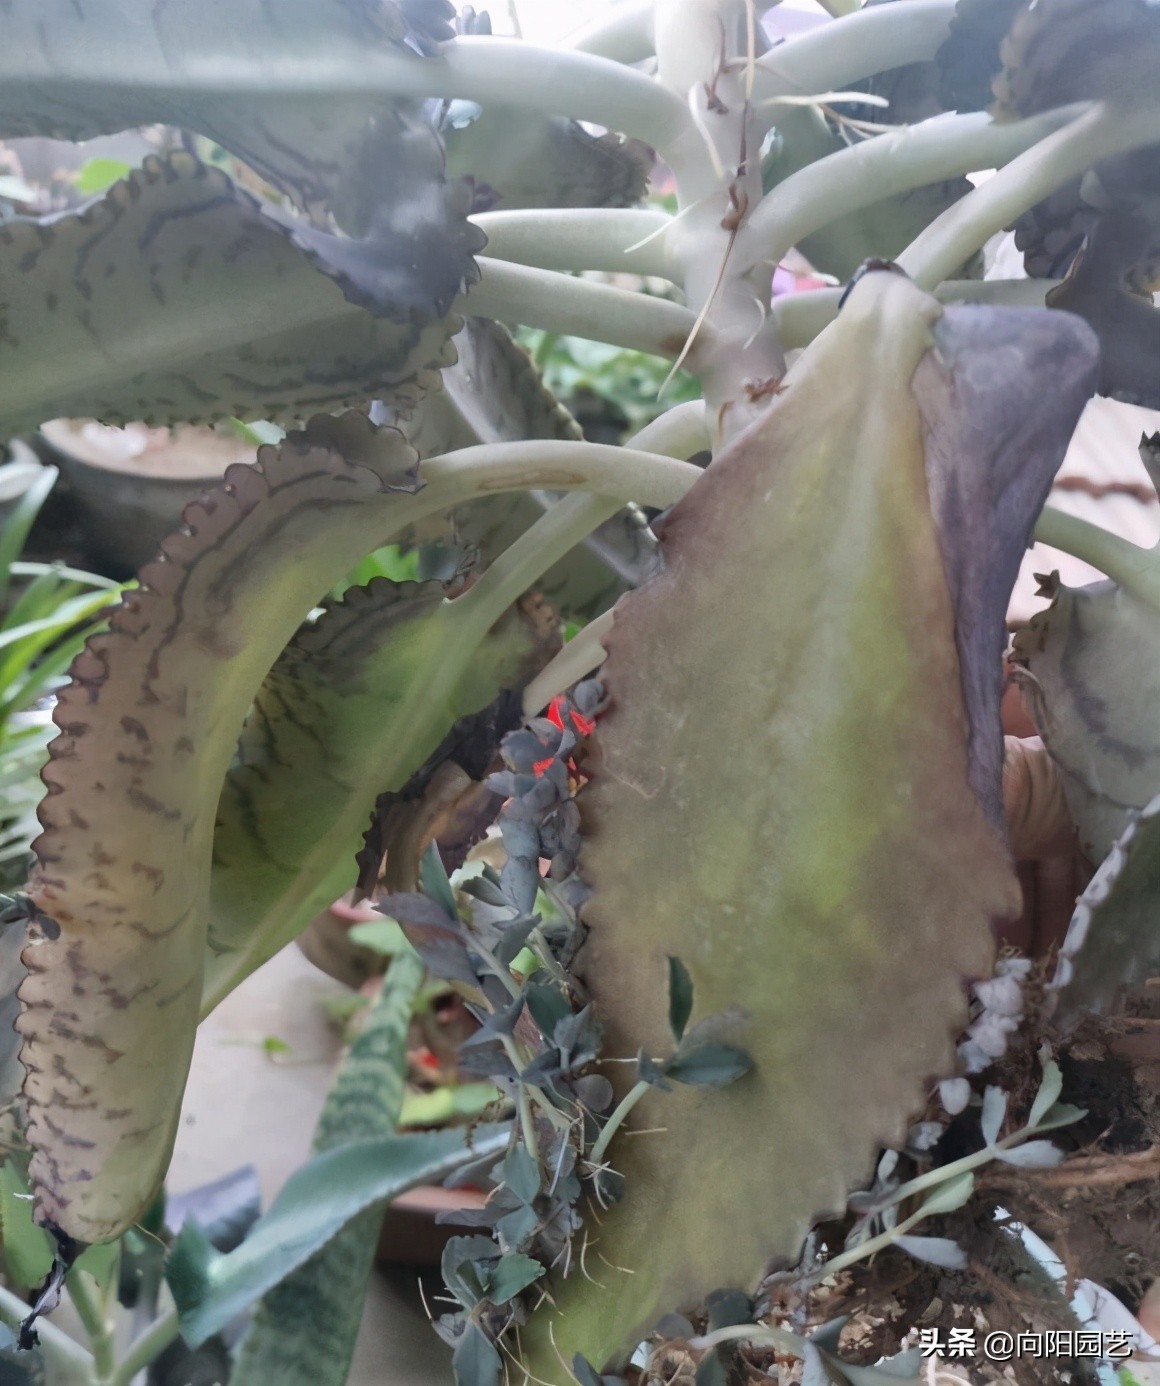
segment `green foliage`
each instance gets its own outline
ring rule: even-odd
[[[269,1209],[235,1251],[217,1254],[195,1223],[186,1223],[173,1246],[166,1278],[180,1311],[182,1337],[193,1347],[221,1329],[322,1248],[368,1207],[381,1206],[416,1184],[437,1182],[470,1160],[499,1152],[507,1140],[507,1129],[484,1128],[467,1138],[459,1131],[360,1140],[318,1154],[292,1176]]]
[[[381,1208],[372,1207],[354,1218],[303,1265],[271,1288],[260,1303],[231,1378],[232,1386],[264,1386],[272,1377],[288,1386],[341,1386],[346,1381],[381,1225]],[[396,954],[375,1003],[368,1012],[335,1080],[315,1132],[314,1152],[339,1149],[350,1142],[394,1136],[404,1099],[407,1034],[412,1012],[425,972],[419,958],[412,951]]]
[[[530,329],[521,329],[516,338],[530,351],[549,389],[579,418],[591,438],[595,431],[603,440],[610,435],[620,441],[645,426],[672,405],[700,397],[700,387],[695,377],[680,370],[662,398],[659,392],[669,372],[668,364],[654,357],[613,347],[602,343]]]
[[[19,557],[37,516],[57,477],[55,468],[46,468],[15,503],[0,527],[0,881],[0,886],[10,889],[25,880],[28,847],[38,828],[33,812],[44,791],[38,776],[53,729],[37,706],[62,683],[69,664],[95,629],[94,617],[116,600],[123,587],[100,577],[53,564],[22,562]]]

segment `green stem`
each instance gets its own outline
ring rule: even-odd
[[[1155,549],[1146,549],[1085,520],[1050,507],[1044,507],[1033,534],[1037,541],[1050,545],[1086,562],[1117,583],[1120,587],[1160,611],[1160,556]]]
[[[40,1345],[46,1364],[59,1371],[63,1381],[82,1383],[89,1386],[94,1382],[94,1360],[92,1354],[49,1320],[42,1318],[37,1323]],[[0,1321],[17,1331],[30,1312],[30,1306],[10,1290],[0,1285]],[[54,1373],[53,1380],[55,1386],[56,1378]]]
[[[574,277],[570,275],[484,257],[477,258],[481,279],[457,305],[457,311],[490,317],[498,321],[515,322],[669,358],[677,356],[695,321],[689,309],[667,300]]]
[[[482,637],[514,602],[574,546],[582,542],[592,531],[622,508],[622,501],[597,495],[573,494],[557,502],[500,556],[496,558],[468,591],[453,603],[454,608],[462,611],[471,629]]]
[[[681,459],[709,449],[711,442],[706,416],[704,400],[691,400],[673,406],[644,427],[624,443],[625,448]]]
[[[906,0],[905,4],[866,8],[773,48],[759,60],[753,95],[756,102],[787,94],[814,94],[843,88],[881,71],[932,59],[947,36],[956,0]]]
[[[99,1386],[109,1386],[115,1366],[112,1321],[106,1316],[105,1308],[96,1292],[92,1278],[85,1271],[75,1270],[68,1275],[65,1284],[69,1297],[89,1337],[94,1366],[95,1378]]]
[[[807,1278],[816,1282],[890,1247],[898,1237],[905,1235],[913,1226],[924,1220],[927,1214],[920,1210],[890,1229],[826,1261]]]
[[[490,258],[553,271],[598,271],[659,277],[676,282],[680,273],[665,251],[664,233],[673,218],[660,211],[637,209],[590,208],[545,209],[496,210],[475,215],[470,220],[488,236],[487,253]]]
[[[601,642],[612,628],[614,612],[610,609],[594,619],[558,652],[525,688],[523,698],[524,715],[530,717],[539,715],[555,696],[569,688],[597,669],[608,655]]]
[[[1103,158],[1160,141],[1160,111],[1153,105],[1113,108],[1100,102],[1068,125],[1040,141],[942,214],[898,257],[898,264],[921,286],[930,290],[964,263],[990,238]]]
[[[1006,124],[995,123],[987,114],[943,115],[855,144],[821,159],[792,174],[765,196],[750,220],[745,234],[746,258],[753,264],[758,256],[778,264],[792,247],[839,217],[923,185],[1006,164],[1076,115],[1077,106]]]
[[[135,1339],[117,1365],[107,1386],[130,1386],[136,1376],[153,1362],[179,1335],[179,1321],[177,1309],[171,1306]]]
[[[761,1345],[768,1345],[800,1358],[804,1356],[808,1340],[790,1331],[765,1325],[734,1325],[713,1331],[689,1340],[689,1346],[697,1351],[706,1351],[726,1342],[746,1342]]]
[[[782,296],[776,300],[770,315],[786,351],[807,346],[836,316],[843,289],[823,289]],[[1009,306],[1042,307],[1047,293],[1060,281],[1031,278],[1015,280],[947,280],[936,286],[935,296],[944,303],[966,302]]]
[[[655,0],[622,0],[611,13],[602,14],[599,18],[563,40],[562,46],[577,52],[588,53],[621,63],[634,64],[652,56],[654,49],[653,27]]]
[[[652,1085],[642,1080],[637,1082],[621,1100],[602,1129],[599,1136],[586,1157],[587,1162],[594,1166],[599,1166],[611,1140],[635,1107],[649,1090]]]

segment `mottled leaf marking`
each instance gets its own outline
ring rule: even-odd
[[[112,617],[110,631],[93,639],[77,659],[53,715],[61,732],[51,744],[30,895],[41,913],[23,957],[29,975],[20,989],[31,1165],[40,1216],[80,1241],[106,1240],[131,1223],[149,1200],[168,1163],[202,993],[215,804],[249,705],[263,678],[303,617],[350,563],[351,544],[385,529],[398,492],[415,489],[415,454],[395,431],[375,429],[363,415],[317,418],[276,448],[264,448],[257,467],[233,466],[221,488],[186,509],[184,523]]]
[[[579,424],[547,389],[530,357],[501,325],[470,316],[454,340],[457,363],[443,372],[442,390],[429,392],[416,410],[399,407],[391,415],[424,457],[476,444],[539,438],[577,440],[583,437]],[[625,587],[639,581],[656,560],[656,545],[641,509],[631,504],[545,573],[537,588],[565,614],[591,617],[606,609]],[[481,497],[458,507],[450,514],[459,545],[488,562],[500,554],[558,498],[554,493],[539,491],[528,494]],[[425,537],[438,537],[447,531],[434,526]]]
[[[0,432],[7,434],[57,416],[165,423],[228,416],[298,417],[378,393],[412,407],[438,380],[436,369],[453,358],[446,341],[459,323],[454,318],[422,324],[405,311],[400,322],[362,312],[292,243],[297,232],[274,219],[223,174],[181,153],[147,164],[82,211],[42,223],[17,221],[0,227]]]

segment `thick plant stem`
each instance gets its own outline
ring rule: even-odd
[[[622,63],[637,63],[651,56],[654,51],[653,25],[655,5],[654,0],[622,0],[611,12],[605,13],[564,39],[562,46],[577,52],[588,53]]]
[[[788,351],[806,346],[837,316],[842,289],[825,289],[784,296],[775,301],[771,315],[783,347]],[[937,286],[935,296],[943,303],[981,303],[1006,306],[1042,307],[1047,294],[1060,281],[1030,278],[1017,280],[947,280]]]
[[[692,400],[672,407],[647,425],[625,443],[625,448],[676,458],[685,458],[710,448],[711,441],[707,425],[705,408],[703,400]]]
[[[749,46],[753,38],[745,0],[658,0],[656,26],[658,74],[663,84],[684,101],[693,114],[695,128],[675,143],[668,157],[677,181],[680,213],[668,233],[669,251],[681,263],[687,304],[696,315],[695,328],[684,349],[701,380],[715,442],[740,431],[754,415],[754,400],[763,398],[764,382],[781,378],[785,363],[779,344],[765,324],[773,268],[746,254],[747,216],[761,199],[760,124],[748,92]]]
[[[836,218],[926,184],[1005,164],[1074,117],[1078,108],[1072,107],[1017,122],[999,125],[984,113],[943,115],[855,144],[811,164],[791,176],[767,194],[750,219],[748,249],[778,264],[792,247]]]
[[[477,260],[482,278],[458,304],[456,310],[595,340],[663,357],[676,357],[693,326],[694,316],[688,309],[668,301],[542,269],[482,257]]]
[[[1155,609],[1160,611],[1160,553],[1155,549],[1146,549],[1085,520],[1045,506],[1035,527],[1034,536],[1037,541],[1059,549],[1089,564],[1114,581],[1123,589]]]
[[[843,88],[881,71],[932,59],[947,35],[956,0],[907,0],[901,5],[867,8],[773,48],[759,60],[753,95],[756,102],[787,94],[809,95]]]
[[[523,697],[523,710],[526,717],[538,716],[554,697],[597,670],[608,655],[601,642],[613,627],[614,612],[610,609],[594,619],[568,643],[562,649],[526,687]]]
[[[600,208],[530,209],[488,211],[470,218],[488,236],[488,257],[552,271],[599,271],[661,277],[676,282],[679,272],[666,252],[663,236],[672,219],[663,212],[650,210]]]
[[[109,1386],[115,1366],[113,1334],[113,1327],[105,1312],[105,1307],[96,1291],[94,1282],[84,1271],[74,1270],[65,1281],[67,1293],[89,1337],[97,1386]]]
[[[1051,134],[998,171],[993,177],[944,212],[898,257],[898,263],[921,287],[931,290],[967,260],[994,234],[1011,225],[1017,218],[1103,158],[1160,141],[1160,112],[1155,105],[1112,109],[1100,102],[1067,126]]]
[[[584,52],[534,46],[521,41],[489,36],[462,36],[436,56],[413,57],[397,52],[368,55],[361,85],[381,96],[466,98],[481,103],[550,112],[592,122],[639,138],[664,155],[691,125],[688,109],[644,74],[609,59]],[[301,84],[321,83],[327,75],[313,63],[301,76]]]
[[[622,501],[597,495],[572,494],[556,503],[501,555],[495,559],[470,589],[453,603],[469,620],[471,630],[481,639],[502,614],[550,568],[572,548],[622,508]]]
[[[594,492],[663,509],[680,498],[699,474],[699,468],[686,462],[629,447],[562,440],[532,440],[518,442],[474,445],[429,459],[419,466],[424,488],[413,496],[400,497],[399,512],[408,512],[392,532],[477,496],[506,491],[539,489]]]
[[[161,1315],[132,1342],[110,1378],[108,1386],[131,1386],[136,1376],[158,1358],[179,1335],[179,1323],[177,1309],[172,1306]]]

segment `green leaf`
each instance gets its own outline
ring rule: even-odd
[[[351,942],[386,956],[393,956],[401,952],[414,952],[397,922],[390,919],[364,921],[352,926],[347,932]]]
[[[469,1321],[463,1335],[456,1346],[452,1361],[456,1386],[499,1386],[503,1378],[503,1364],[498,1351],[476,1323]]]
[[[1068,804],[1079,830],[1079,846],[1092,863],[1103,862],[1126,827],[1129,810],[1144,810],[1160,791],[1160,740],[1154,710],[1160,700],[1160,612],[1149,600],[1107,580],[1079,588],[1066,587],[1055,576],[1045,579],[1045,589],[1054,596],[1050,607],[1036,614],[1014,640],[1014,657],[1031,675],[1022,682],[1042,737],[1060,771]],[[1142,563],[1160,562],[1160,550],[1140,553]],[[1150,456],[1152,441],[1145,439],[1140,452]]]
[[[950,1213],[964,1206],[970,1199],[974,1186],[974,1176],[970,1171],[949,1179],[935,1188],[927,1197],[919,1209],[919,1215],[925,1217]]]
[[[1062,1089],[1063,1077],[1059,1065],[1052,1059],[1048,1059],[1043,1065],[1043,1076],[1027,1119],[1027,1127],[1036,1128],[1040,1122],[1056,1104]]]
[[[677,957],[670,956],[668,960],[669,966],[669,1026],[675,1041],[679,1043],[683,1036],[692,1011],[693,999],[693,985],[687,970]]]
[[[442,862],[437,843],[433,840],[425,850],[420,867],[420,880],[423,891],[443,909],[450,920],[458,919],[458,908],[450,881]]]
[[[364,1209],[390,1200],[419,1183],[436,1183],[468,1160],[505,1147],[507,1129],[476,1132],[470,1146],[460,1131],[359,1141],[314,1157],[291,1177],[266,1214],[258,1221],[240,1247],[226,1255],[217,1254],[194,1224],[185,1223],[172,1249],[166,1275],[180,1313],[182,1337],[194,1348],[223,1327],[318,1250]]]
[[[487,1297],[496,1305],[507,1303],[545,1273],[545,1268],[538,1262],[525,1254],[512,1252],[505,1255],[498,1261],[490,1273],[487,1289]]]
[[[359,1214],[336,1236],[264,1296],[237,1357],[231,1377],[232,1386],[264,1386],[273,1380],[287,1386],[345,1386],[382,1224],[375,1208]],[[406,1042],[413,1006],[426,971],[412,952],[396,957],[342,1064],[315,1130],[314,1151],[339,1148],[347,1142],[393,1135],[402,1107],[407,1063]],[[310,1316],[301,1314],[304,1302],[313,1306]]]
[[[0,532],[0,603],[7,597],[13,564],[21,552],[37,516],[59,474],[55,467],[46,467],[42,473],[35,478],[22,495],[6,518]]]
[[[108,158],[93,158],[84,163],[74,176],[72,181],[77,191],[86,196],[103,193],[116,182],[130,174],[132,166],[124,161]]]
[[[501,1099],[501,1093],[494,1085],[484,1082],[473,1082],[440,1087],[428,1092],[408,1092],[404,1097],[399,1119],[400,1127],[426,1127],[443,1125],[456,1119],[475,1118]]]
[[[222,22],[207,22],[199,4],[134,0],[95,0],[79,9],[68,0],[16,0],[3,10],[0,51],[0,136],[38,134],[76,140],[153,123],[196,131],[233,153],[310,214],[295,229],[297,241],[326,262],[356,300],[387,305],[396,321],[418,326],[444,316],[472,270],[470,254],[484,239],[466,221],[469,191],[444,181],[442,145],[421,101],[390,101],[389,80],[366,83],[368,64],[397,71],[400,62],[411,68],[455,33],[436,7],[392,3],[350,5],[341,0],[283,0],[274,11],[262,0],[234,0]],[[348,235],[341,239],[318,229],[330,214]],[[380,191],[389,178],[390,199]]]
[[[284,419],[385,393],[413,407],[423,387],[436,383],[428,369],[441,364],[453,324],[437,316],[375,317],[348,302],[333,263],[320,272],[329,247],[271,211],[223,175],[180,152],[161,160],[152,158],[98,202],[42,224],[29,221],[8,224],[0,249],[0,308],[11,329],[0,344],[0,430],[6,435],[59,416],[175,422],[242,414]]]
[[[748,1073],[754,1064],[747,1051],[734,1046],[710,1043],[695,1047],[679,1054],[662,1067],[665,1075],[675,1081],[691,1085],[718,1088],[727,1086]]]
[[[31,1201],[26,1180],[10,1155],[0,1167],[0,1240],[2,1244],[5,1273],[17,1288],[28,1290],[43,1282],[52,1264],[54,1254],[52,1244],[44,1230],[33,1222]]]
[[[634,1343],[665,1309],[698,1303],[716,1285],[754,1286],[769,1256],[795,1256],[812,1217],[842,1207],[881,1143],[896,1139],[933,1074],[947,1072],[966,1009],[962,978],[988,972],[995,920],[1018,914],[1020,894],[1002,837],[1000,702],[1006,604],[1030,531],[1094,381],[1097,351],[1091,332],[1065,315],[1016,309],[942,308],[899,275],[870,273],[857,283],[837,320],[795,361],[767,413],[726,448],[664,520],[662,572],[618,602],[601,677],[611,701],[593,736],[601,770],[582,790],[587,936],[577,960],[613,1054],[664,1053],[668,1044],[667,957],[680,955],[706,1013],[742,1011],[752,1074],[735,1086],[646,1092],[633,1119],[665,1136],[611,1141],[609,1161],[625,1178],[624,1199],[600,1216],[600,1252],[609,1264],[599,1288],[577,1275],[550,1285],[553,1300],[520,1333],[529,1372],[548,1377],[577,1350],[599,1365]]]

